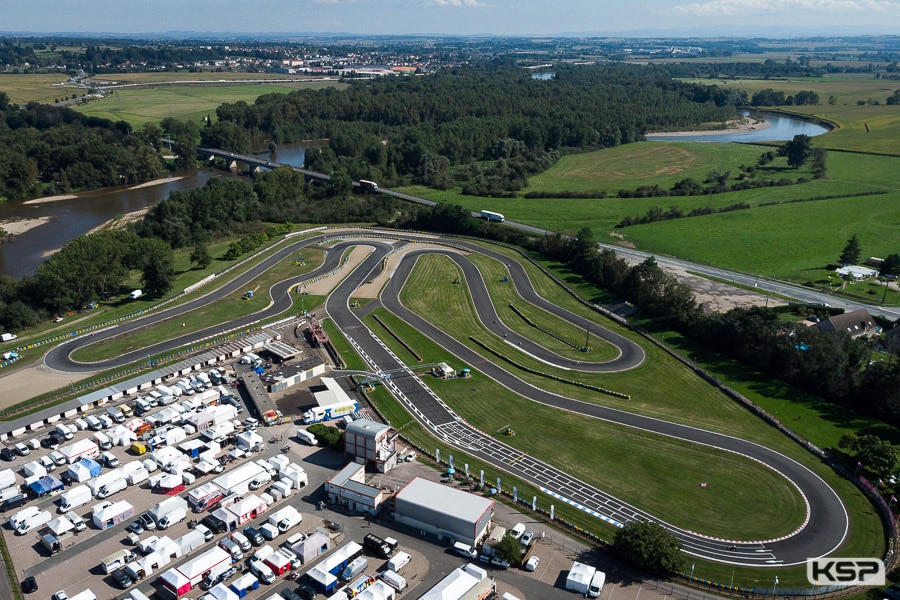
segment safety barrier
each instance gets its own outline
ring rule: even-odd
[[[630,400],[632,396],[589,384],[563,378],[552,374],[539,371],[523,365],[495,350],[470,335],[468,340],[470,340],[495,356],[516,367],[529,373],[571,385],[580,387],[612,396],[625,399]]]
[[[380,325],[417,360],[417,361],[422,362],[423,358],[391,329],[375,314],[371,316]]]
[[[585,347],[574,343],[538,325],[516,308],[512,303],[508,305],[512,311],[529,325],[538,330],[566,344],[575,349],[581,350],[585,350]]]

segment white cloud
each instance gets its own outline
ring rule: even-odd
[[[760,13],[781,13],[803,11],[811,14],[834,13],[870,13],[900,12],[900,3],[889,0],[712,0],[705,2],[699,2],[674,6],[666,12],[682,15],[705,16],[747,16]]]
[[[425,4],[436,6],[465,7],[472,7],[479,8],[492,6],[489,4],[484,3],[477,0],[430,0]]]

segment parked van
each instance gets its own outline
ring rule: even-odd
[[[473,560],[477,559],[478,555],[476,550],[472,547],[468,545],[461,542],[456,542],[453,546],[453,552],[459,556],[468,559]]]
[[[243,559],[243,553],[238,543],[234,541],[230,538],[224,538],[219,541],[219,546],[231,554],[232,558],[235,562]]]
[[[116,468],[119,464],[119,460],[112,452],[108,451],[103,451],[101,454],[101,458],[104,465],[109,468]]]
[[[134,415],[132,408],[126,404],[122,404],[118,406],[118,408],[126,419],[132,418]]]
[[[14,530],[18,528],[19,524],[27,520],[32,518],[42,511],[36,506],[29,506],[14,514],[9,520],[10,527]]]
[[[411,555],[405,552],[397,552],[387,563],[387,568],[397,573],[411,561]]]
[[[261,561],[255,560],[250,562],[250,572],[254,575],[261,581],[267,584],[272,584],[275,580],[275,576],[271,568]]]
[[[407,587],[407,583],[405,579],[393,570],[389,569],[381,574],[381,579],[387,584],[399,592],[401,592]]]
[[[112,443],[109,437],[105,434],[99,431],[93,434],[94,439],[101,450],[108,450],[112,448]]]
[[[368,560],[365,556],[360,556],[348,564],[341,573],[341,579],[348,581],[353,579],[365,571],[368,566]]]
[[[75,427],[70,428],[67,424],[58,423],[54,429],[57,433],[64,437],[65,440],[71,440],[75,433],[71,430]]]
[[[136,441],[131,443],[130,449],[132,453],[138,456],[145,454],[148,450],[148,449],[145,443],[140,441]]]
[[[21,489],[17,486],[10,486],[0,491],[0,504],[8,499],[21,494]]]
[[[133,471],[126,476],[126,480],[129,486],[139,485],[149,479],[149,472],[142,466],[141,468]]]
[[[0,512],[5,512],[13,509],[18,508],[27,503],[28,499],[24,494],[20,493],[16,495],[6,499],[0,505]]]
[[[312,446],[318,446],[318,441],[316,436],[309,432],[305,429],[298,429],[296,436],[300,441]]]
[[[53,518],[49,511],[44,510],[18,523],[17,524],[15,532],[16,535],[24,535],[33,531],[49,523]]]
[[[52,451],[49,456],[57,466],[62,466],[67,463],[67,459],[65,455],[58,451]]]
[[[125,478],[118,478],[103,485],[97,490],[96,499],[105,499],[127,488],[128,484]]]
[[[60,503],[59,512],[64,513],[73,510],[90,502],[92,498],[91,490],[85,485],[79,485],[68,490],[62,493]]]
[[[84,418],[85,422],[87,423],[90,430],[95,431],[99,431],[103,429],[103,425],[99,419],[93,415],[89,415]]]
[[[138,397],[135,401],[135,408],[139,414],[144,414],[148,412],[152,409],[152,405],[150,401],[143,397]]]
[[[14,451],[21,456],[26,456],[30,454],[30,448],[22,442],[17,442],[14,446]]]
[[[73,420],[73,423],[78,430],[85,430],[89,428],[87,422],[83,419],[81,418],[77,418]]]
[[[251,549],[251,543],[249,539],[242,533],[238,531],[234,531],[231,535],[231,539],[237,543],[240,547],[242,551],[246,552]]]
[[[119,550],[102,559],[101,566],[106,574],[109,574],[113,571],[137,559],[134,553],[128,550],[124,550]]]
[[[162,530],[166,529],[173,525],[182,521],[187,517],[187,512],[185,508],[179,507],[172,510],[161,518],[159,519],[158,528]]]
[[[259,474],[250,481],[249,486],[249,490],[256,490],[262,487],[262,486],[271,482],[271,477],[268,472],[264,472]]]
[[[588,589],[587,596],[591,598],[598,598],[605,582],[605,573],[601,571],[597,570],[592,578]]]
[[[114,423],[112,419],[107,415],[102,413],[97,416],[98,420],[103,424],[104,429],[112,427]]]
[[[125,417],[121,410],[117,407],[108,407],[106,410],[106,415],[115,423],[119,424],[124,423]]]

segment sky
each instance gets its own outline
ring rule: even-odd
[[[347,33],[369,35],[409,35],[413,34],[535,36],[597,34],[671,35],[792,37],[814,35],[900,34],[900,0],[465,0],[8,0],[0,0],[0,32],[111,33],[134,34],[173,32],[248,33]]]

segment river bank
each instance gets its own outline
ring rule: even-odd
[[[726,122],[726,128],[720,129],[668,132],[650,132],[646,134],[647,136],[662,137],[682,137],[704,135],[725,135],[746,133],[768,129],[772,124],[768,121],[747,116],[747,117],[731,120]]]
[[[24,219],[12,219],[0,221],[0,228],[13,236],[22,234],[51,220],[51,217],[38,217],[40,218]]]

